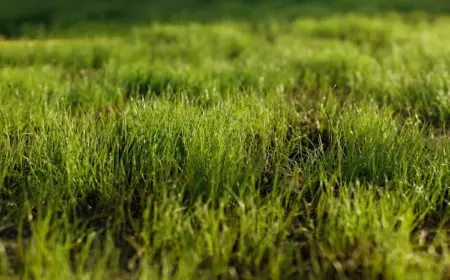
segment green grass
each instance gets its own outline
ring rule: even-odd
[[[450,166],[450,94],[450,37],[448,33],[450,6],[443,0],[424,1],[382,0],[367,2],[357,0],[315,1],[159,1],[155,3],[114,1],[47,1],[37,2],[21,0],[0,9],[0,101],[0,275],[7,279],[306,279],[450,279]]]

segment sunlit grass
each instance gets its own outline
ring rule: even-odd
[[[169,16],[174,7],[161,3],[150,6],[132,2],[122,14],[116,9],[125,7],[122,2],[55,8],[50,26],[3,25],[0,31],[9,36],[0,42],[0,268],[1,276],[37,279],[105,279],[164,279],[345,278],[432,279],[449,277],[448,224],[450,169],[448,123],[450,119],[449,78],[450,65],[447,4],[441,1],[381,1],[358,6],[356,1],[277,3],[217,2],[201,5],[194,1],[182,2],[178,18]],[[0,21],[9,24],[15,19],[31,18],[32,8],[26,18],[20,10]],[[73,24],[76,19],[90,19],[82,24]],[[128,16],[136,10],[136,21]]]

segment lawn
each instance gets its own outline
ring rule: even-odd
[[[302,0],[240,0],[94,1],[18,0],[0,3],[0,159],[0,275],[7,279],[360,279],[450,279],[450,32],[450,5],[447,0]]]

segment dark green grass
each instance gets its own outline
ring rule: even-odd
[[[450,120],[449,77],[449,5],[443,1],[373,1],[369,3],[353,0],[323,1],[241,1],[95,2],[45,1],[24,7],[22,0],[8,7],[0,5],[0,32],[6,39],[0,41],[0,274],[6,278],[55,279],[139,279],[257,279],[338,278],[434,279],[450,277],[448,243],[450,165],[448,125]]]

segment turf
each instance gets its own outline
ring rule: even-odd
[[[0,4],[0,143],[0,275],[9,279],[323,279],[450,279],[450,193],[450,135],[447,130],[450,122],[450,5],[444,0],[420,1],[392,0],[242,1],[51,1],[16,0],[13,5]]]

